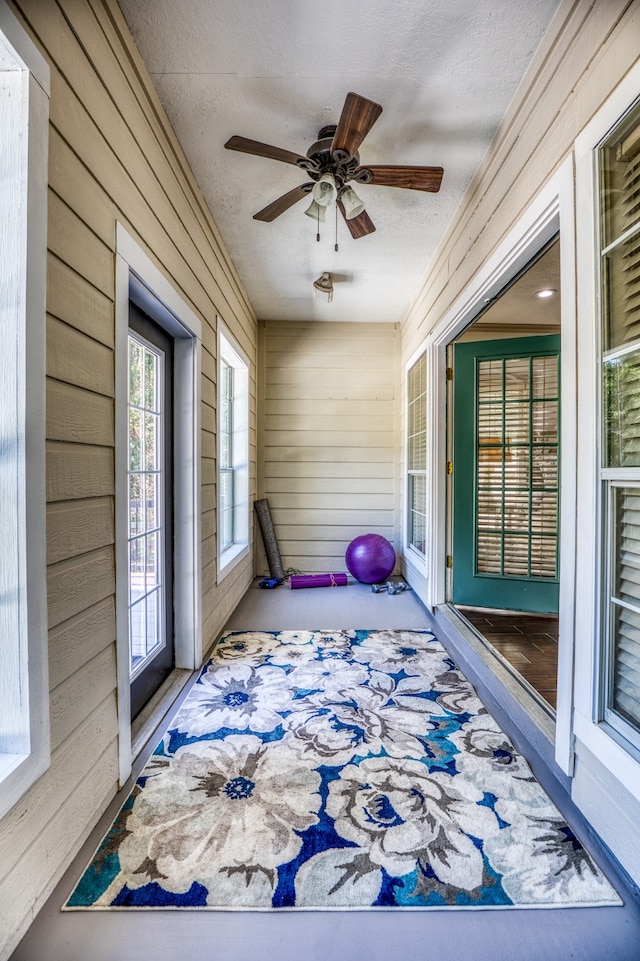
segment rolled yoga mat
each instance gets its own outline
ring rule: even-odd
[[[254,501],[254,507],[258,519],[271,576],[284,580],[284,571],[267,499],[265,498]]]
[[[321,573],[319,574],[313,574],[291,575],[289,580],[291,589],[318,587],[328,587],[343,586],[347,584],[347,573]]]

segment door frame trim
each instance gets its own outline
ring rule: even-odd
[[[447,415],[446,349],[491,299],[527,264],[546,242],[559,232],[561,256],[561,416],[562,486],[560,498],[560,531],[559,596],[560,624],[558,670],[558,698],[556,716],[556,761],[564,773],[572,775],[574,737],[572,729],[576,563],[577,412],[576,399],[577,367],[577,317],[575,267],[575,208],[573,155],[568,155],[531,203],[427,337],[427,399],[428,423],[432,425],[427,438],[427,477],[431,479],[428,489],[427,523],[433,534],[427,566],[429,572],[427,604],[432,607],[446,603],[445,564],[447,546],[445,521],[447,500],[446,470]]]
[[[128,394],[128,356],[129,304],[131,299],[174,338],[174,624],[176,668],[194,670],[200,667],[202,659],[202,630],[200,538],[200,490],[201,486],[200,421],[201,321],[176,290],[119,221],[116,225],[115,380],[115,480],[116,632],[119,745],[119,780],[123,785],[132,771],[131,713],[129,671],[127,513],[122,506],[128,502],[127,467],[128,429],[126,398]]]

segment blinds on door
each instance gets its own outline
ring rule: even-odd
[[[629,734],[627,726],[640,733],[640,475],[637,470],[640,466],[640,124],[638,112],[614,134],[600,150],[602,266],[603,356],[604,444],[608,509],[609,570],[607,580],[606,668],[605,717],[618,727],[621,718],[623,733]]]
[[[478,438],[476,492],[476,574],[557,578],[558,469],[558,355],[479,360],[477,367],[477,430]]]

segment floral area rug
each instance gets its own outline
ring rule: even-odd
[[[619,898],[439,642],[427,631],[363,631],[234,632],[223,636],[68,901],[66,908],[340,909],[344,908],[559,907],[622,903]]]

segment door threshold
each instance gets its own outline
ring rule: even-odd
[[[452,603],[453,609],[464,614],[465,611],[475,612],[485,614],[508,615],[514,615],[523,617],[556,619],[558,615],[554,613],[524,611],[481,606]]]
[[[525,711],[538,729],[552,745],[555,741],[555,711],[498,651],[492,647],[475,627],[465,618],[463,613],[451,604],[444,604],[437,609],[463,638],[475,655],[493,674],[497,680]]]
[[[193,671],[185,669],[174,669],[158,690],[137,716],[132,723],[132,761],[136,760],[153,734],[156,729],[173,707],[180,694],[194,675]]]
[[[436,606],[432,615],[434,630],[454,661],[474,687],[483,703],[531,766],[536,777],[551,795],[558,788],[569,798],[571,793],[571,779],[558,765],[555,759],[555,747],[556,727],[554,719],[493,654],[467,620],[449,604]]]
[[[452,603],[451,607],[458,615],[463,617],[470,628],[489,651],[515,679],[524,689],[555,722],[556,712],[554,704],[549,702],[535,685],[518,670],[517,664],[501,651],[499,646],[493,643],[492,637],[488,637],[484,634],[482,625],[475,623],[471,615],[476,614],[489,615],[497,615],[501,617],[517,617],[523,624],[523,619],[529,617],[538,621],[546,618],[558,625],[558,615],[515,611],[505,611],[497,609],[474,607]]]

